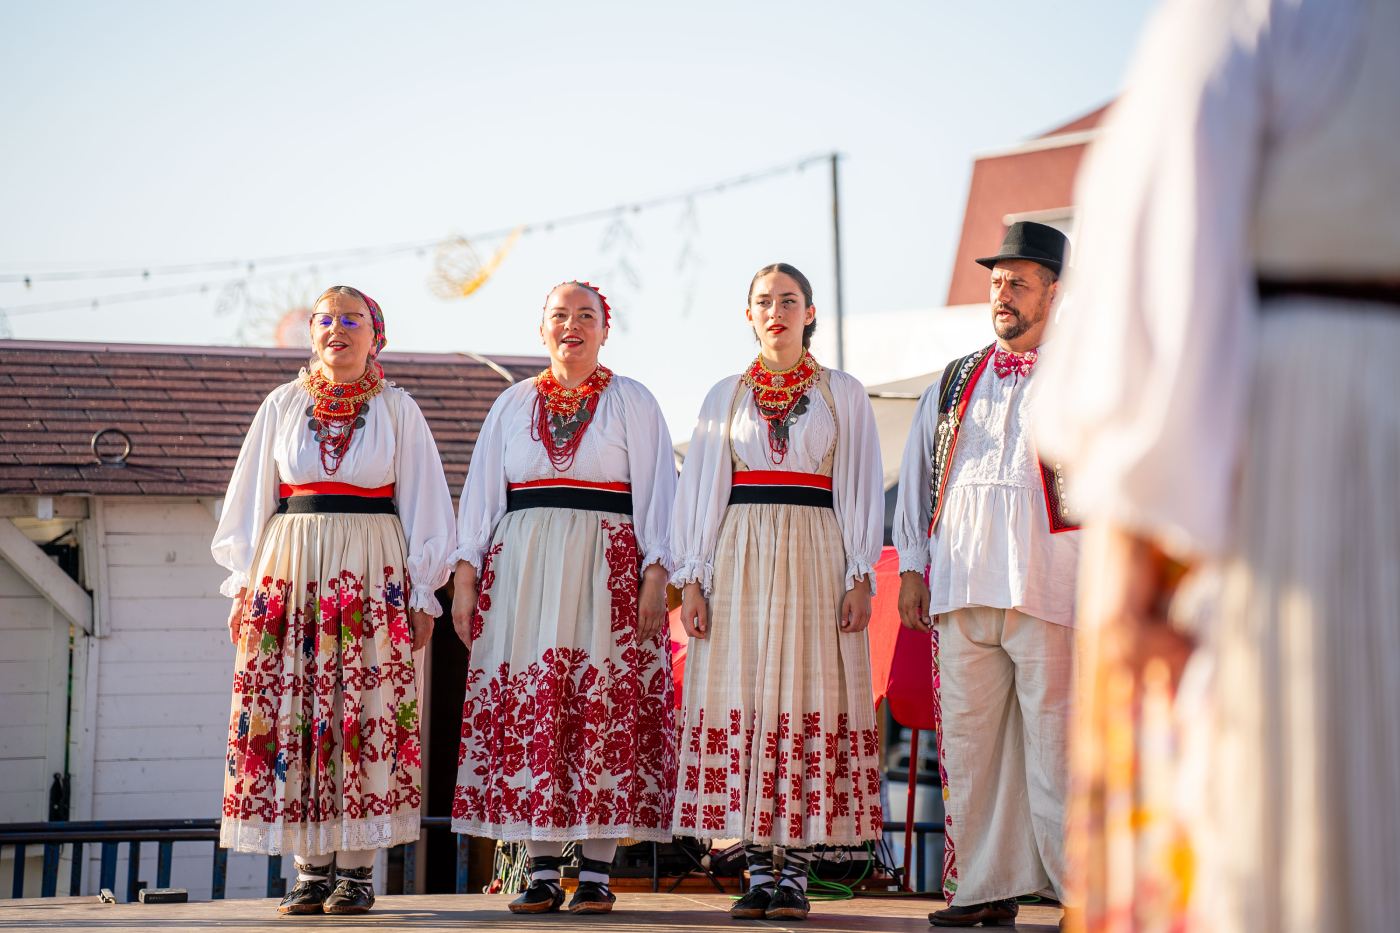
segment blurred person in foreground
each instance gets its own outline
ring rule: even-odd
[[[1066,350],[1048,363],[1038,405],[1040,440],[1072,469],[1071,500],[1088,519],[1080,594],[1080,677],[1072,755],[1071,878],[1094,930],[1393,930],[1400,915],[1400,805],[1400,371],[1400,104],[1400,4],[1349,0],[1178,0],[1160,11],[1081,180],[1082,227],[1074,304],[1055,334]]]

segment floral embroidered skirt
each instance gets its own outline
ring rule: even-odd
[[[669,634],[665,628],[643,644],[637,638],[640,555],[629,515],[562,508],[531,508],[505,514],[483,561],[466,688],[452,825],[455,832],[506,840],[562,841],[610,837],[669,842],[676,767]]]
[[[393,846],[418,839],[421,796],[421,755],[417,696],[406,602],[405,542],[400,521],[395,515],[301,514],[274,516],[267,525],[252,571],[235,666],[220,845],[241,851],[308,856]]]
[[[882,823],[877,729],[872,696],[868,641],[865,633],[842,634],[838,627],[846,563],[839,527],[831,509],[792,505],[744,504],[729,506],[720,529],[709,609],[710,635],[689,641],[681,730],[681,766],[674,825],[677,835],[735,839],[787,847],[858,844],[879,839]]]

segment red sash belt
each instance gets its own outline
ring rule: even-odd
[[[293,485],[284,483],[279,485],[279,498],[288,498],[300,495],[340,495],[370,498],[392,498],[395,491],[395,484],[391,483],[387,485],[374,488],[362,487],[345,483],[328,481]]]
[[[800,505],[833,508],[832,478],[826,475],[785,471],[748,470],[733,472],[729,504],[777,504]]]

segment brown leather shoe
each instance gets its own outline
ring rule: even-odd
[[[1019,908],[1014,898],[979,904],[951,907],[928,914],[930,924],[942,927],[971,927],[980,924],[986,927],[1003,926],[1014,927]]]

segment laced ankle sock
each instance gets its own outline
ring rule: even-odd
[[[298,856],[293,858],[297,872],[295,882],[324,881],[329,881],[332,870],[332,864],[329,859],[323,864],[318,865]]]
[[[805,893],[808,887],[808,876],[812,857],[810,849],[794,849],[790,848],[784,850],[784,862],[779,881],[780,886],[791,887]]]
[[[776,880],[773,859],[773,848],[769,846],[762,846],[746,843],[744,847],[746,861],[749,874],[749,883],[750,889],[766,886],[773,886]]]
[[[610,880],[610,868],[616,853],[617,841],[613,839],[585,840],[580,847],[579,870],[579,882],[590,881],[607,886]],[[593,864],[585,866],[585,861]]]
[[[558,888],[562,877],[563,852],[564,848],[563,843],[535,841],[525,841],[525,847],[530,859],[529,881],[533,882],[537,880],[548,882]]]

